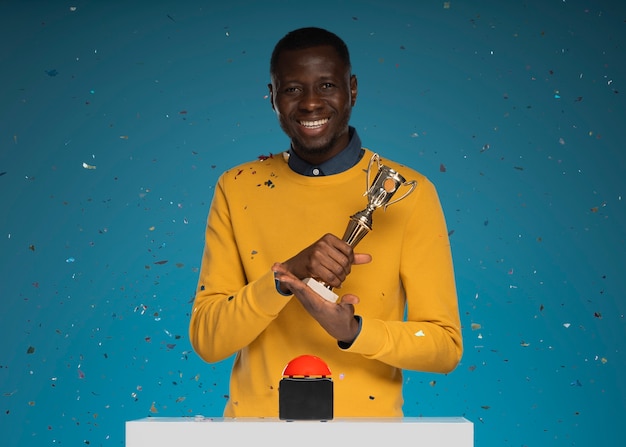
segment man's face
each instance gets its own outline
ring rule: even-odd
[[[355,76],[350,74],[349,68],[342,62],[333,46],[319,46],[302,50],[286,51],[281,53],[269,87],[272,106],[278,117],[282,129],[291,140],[293,150],[305,160],[313,164],[318,164],[329,159],[344,149],[349,141],[348,125],[352,108],[356,102],[357,92],[357,81]]]

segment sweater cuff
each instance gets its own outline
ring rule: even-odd
[[[290,295],[285,295],[280,292],[276,285],[273,271],[269,270],[267,273],[259,278],[250,285],[253,289],[251,291],[251,296],[255,297],[254,301],[257,307],[265,313],[269,315],[277,315],[285,306],[290,300]]]
[[[383,349],[387,340],[388,334],[384,322],[374,319],[369,319],[365,320],[361,319],[360,331],[358,336],[346,350],[353,353],[357,353],[366,356],[371,356],[375,355]]]

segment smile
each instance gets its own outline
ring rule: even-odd
[[[311,129],[313,129],[321,127],[329,121],[328,117],[327,119],[323,119],[314,121],[300,121],[299,124],[304,127]]]

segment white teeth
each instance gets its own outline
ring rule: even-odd
[[[316,128],[320,127],[325,124],[330,120],[328,119],[321,119],[323,120],[309,121],[301,121],[300,124],[301,125],[307,128]]]

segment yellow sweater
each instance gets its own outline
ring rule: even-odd
[[[373,228],[354,251],[373,255],[372,263],[353,266],[352,271],[336,294],[353,293],[361,299],[354,312],[362,317],[361,333],[348,349],[342,349],[304,309],[295,297],[277,293],[271,267],[276,261],[283,262],[328,232],[342,237],[350,215],[365,208],[366,169],[373,152],[368,151],[355,167],[336,175],[317,177],[303,176],[291,171],[282,154],[263,160],[250,162],[225,172],[217,183],[206,229],[206,241],[189,331],[193,348],[206,362],[218,362],[236,353],[230,384],[230,395],[223,415],[229,417],[278,417],[278,389],[284,367],[295,357],[305,354],[318,356],[328,364],[334,384],[334,417],[402,417],[402,369],[445,373],[454,369],[462,356],[462,341],[451,253],[445,221],[435,188],[424,176],[409,168],[387,160],[381,161],[399,172],[408,180],[418,180],[417,189],[401,202],[373,212]]]

